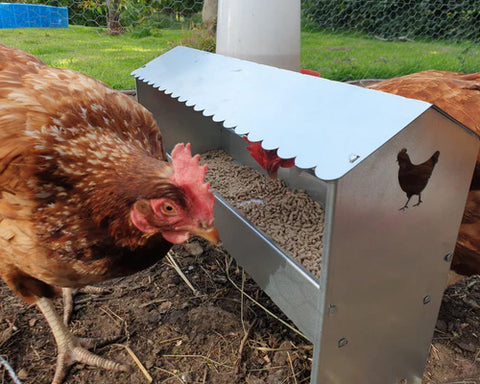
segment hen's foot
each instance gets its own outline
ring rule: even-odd
[[[97,345],[97,341],[90,339],[75,338],[73,335],[72,340],[68,342],[60,347],[58,352],[56,369],[52,384],[61,384],[64,380],[71,366],[75,363],[81,363],[109,370],[121,372],[131,372],[131,367],[99,356],[87,350],[86,348],[91,348]]]
[[[56,371],[52,384],[61,384],[66,376],[71,365],[77,362],[86,364],[109,370],[128,372],[131,370],[130,366],[106,359],[90,352],[85,348],[91,348],[96,346],[100,343],[110,342],[117,339],[117,337],[113,338],[99,339],[84,339],[76,337],[69,332],[60,318],[56,313],[52,301],[46,298],[40,298],[36,303],[48,322],[56,341],[58,348],[58,353]]]
[[[113,291],[111,289],[107,288],[92,286],[87,286],[78,289],[68,288],[62,288],[63,300],[64,307],[63,318],[64,324],[68,325],[71,319],[73,313],[74,305],[74,296],[79,293],[96,294],[98,295],[110,293]]]

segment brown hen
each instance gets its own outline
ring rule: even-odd
[[[478,111],[480,108],[480,72],[469,74],[454,72],[434,70],[428,70],[386,80],[368,86],[368,88],[374,89],[402,96],[425,101],[435,105],[476,133],[480,135],[480,115]],[[472,189],[480,189],[480,152],[479,152],[475,169],[472,181]]]
[[[452,269],[459,274],[464,275],[480,274],[480,190],[471,190],[468,195],[467,202],[464,213],[452,261]]]
[[[189,145],[178,144],[172,152],[172,163],[168,163],[157,126],[151,114],[136,102],[90,77],[70,70],[50,68],[29,54],[0,45],[0,275],[13,291],[27,303],[37,305],[49,323],[58,346],[57,367],[53,383],[58,384],[62,382],[70,365],[79,362],[119,371],[128,370],[128,366],[104,359],[87,351],[92,341],[77,338],[71,334],[55,312],[51,299],[63,289],[77,288],[137,272],[153,264],[163,257],[174,243],[181,243],[194,233],[215,242],[219,240],[213,221],[214,196],[204,181],[206,168],[199,165],[199,156],[192,157]]]
[[[370,88],[424,101],[434,104],[476,133],[480,135],[480,72],[469,74],[435,70],[429,70],[379,82],[368,87]],[[480,182],[480,152],[477,159],[463,219],[451,266],[452,270],[460,274],[467,276],[480,273],[480,200],[479,196]]]

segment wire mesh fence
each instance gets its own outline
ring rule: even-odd
[[[316,68],[322,72],[339,80],[349,80],[357,78],[385,78],[434,68],[462,72],[474,72],[480,70],[480,1],[475,0],[302,0],[303,63],[314,66],[320,56],[334,56],[333,60],[329,61],[330,67]],[[313,35],[323,36],[315,46]]]
[[[433,0],[304,0],[302,4],[304,11],[304,24],[306,29],[351,32],[360,32],[385,39],[401,39],[410,40],[418,38],[431,39],[446,39],[454,41],[467,40],[480,43],[480,1],[472,0],[467,1]]]
[[[385,78],[431,68],[467,72],[480,71],[480,0],[301,0],[302,10],[302,67],[319,71],[323,76],[343,81],[364,78]],[[205,12],[209,6],[210,14],[215,14],[217,0],[24,0],[30,4],[39,4],[68,8],[68,25],[100,28],[112,35],[129,35],[138,38],[150,37],[158,30],[170,30],[197,31],[197,34],[185,40],[185,35],[179,34],[177,43],[213,51],[215,47],[215,37],[211,23],[204,28],[202,21],[209,17]],[[46,16],[38,10],[30,9],[30,16],[37,20]],[[3,0],[8,4],[18,0]],[[204,34],[205,28],[209,30],[210,34]],[[0,4],[0,28],[2,20]]]

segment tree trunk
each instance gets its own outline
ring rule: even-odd
[[[206,28],[210,31],[214,33],[215,31],[217,18],[218,6],[218,0],[204,0],[202,12],[202,21],[205,27]]]
[[[120,23],[120,9],[119,11],[120,0],[105,0],[107,8],[107,21],[108,33],[112,35],[116,35],[123,34],[124,30]]]

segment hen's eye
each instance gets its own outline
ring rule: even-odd
[[[176,214],[176,210],[174,206],[168,203],[165,203],[161,205],[161,212],[166,215],[171,215]]]

